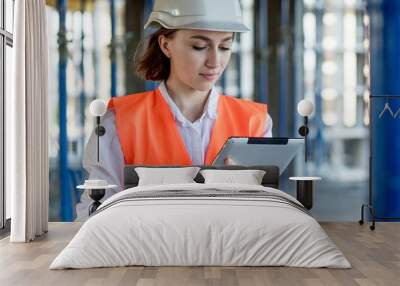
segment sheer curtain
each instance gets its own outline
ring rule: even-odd
[[[11,189],[11,233],[10,242],[26,242],[30,241],[46,232],[48,228],[48,195],[49,191],[48,166],[47,82],[48,70],[48,54],[47,31],[45,0],[17,0],[15,4],[15,26],[14,51],[13,94],[6,99],[6,187]]]

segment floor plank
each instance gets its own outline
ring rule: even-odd
[[[399,285],[397,279],[400,272],[400,223],[377,223],[376,231],[370,231],[367,225],[361,226],[353,222],[339,222],[335,223],[320,223],[330,237],[344,253],[352,264],[353,269],[316,269],[281,267],[128,267],[74,270],[65,270],[49,271],[48,267],[57,254],[62,250],[80,228],[81,223],[49,223],[49,233],[29,244],[17,243],[10,244],[8,238],[0,240],[0,285],[4,286],[13,285],[64,285],[68,286],[77,285],[125,285],[148,286],[178,286],[182,285],[205,286],[225,285],[230,286],[301,285],[307,286],[322,285],[386,286]]]

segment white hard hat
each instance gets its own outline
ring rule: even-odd
[[[298,111],[299,114],[304,117],[306,116],[310,116],[314,110],[314,106],[312,102],[311,101],[307,99],[304,99],[299,102],[297,107]]]
[[[194,29],[229,32],[246,32],[250,30],[243,24],[239,0],[155,0],[154,7],[144,28],[155,25],[160,25],[168,29]]]

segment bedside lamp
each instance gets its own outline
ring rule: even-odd
[[[109,185],[107,181],[102,179],[88,179],[90,180],[85,180],[84,184],[76,187],[79,189],[85,189],[89,191],[89,197],[94,201],[89,207],[89,215],[96,211],[96,210],[101,204],[100,200],[104,197],[106,189],[110,189],[118,187],[115,185]],[[91,116],[96,117],[96,122],[95,133],[97,136],[97,142],[96,146],[97,156],[97,162],[100,166],[99,150],[99,146],[100,142],[99,138],[104,135],[106,131],[105,127],[101,125],[100,118],[105,114],[107,110],[107,106],[105,101],[101,99],[97,99],[92,101],[89,107]]]
[[[309,100],[305,99],[302,99],[298,104],[297,108],[298,112],[304,119],[304,125],[299,128],[298,131],[300,135],[304,137],[305,141],[305,162],[307,162],[307,136],[309,132],[308,123],[308,118],[312,113],[314,111],[314,107],[313,103]]]
[[[313,177],[308,176],[304,177],[291,177],[288,179],[295,181],[297,186],[296,189],[296,197],[299,202],[301,202],[306,209],[311,210],[313,206],[313,182],[321,180],[321,177]],[[307,162],[307,136],[309,132],[308,123],[308,117],[314,112],[314,107],[313,103],[309,100],[303,98],[298,104],[297,108],[298,112],[304,119],[304,125],[298,129],[299,134],[304,137],[305,141],[305,162]]]
[[[99,137],[104,135],[106,131],[104,127],[100,123],[100,117],[104,115],[106,113],[107,109],[105,101],[101,99],[96,99],[91,102],[90,107],[90,111],[91,115],[96,117],[96,125],[95,132],[97,136],[97,161],[99,164]]]

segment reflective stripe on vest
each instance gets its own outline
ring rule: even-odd
[[[148,92],[113,98],[109,102],[108,108],[114,110],[116,127],[124,157],[125,164],[146,165],[192,165],[191,159],[177,126],[172,112],[169,106],[160,93],[159,89]],[[217,113],[217,118],[212,129],[209,143],[205,157],[205,164],[210,165],[225,142],[230,136],[260,137],[264,135],[267,112],[267,105],[221,95],[218,100]]]

